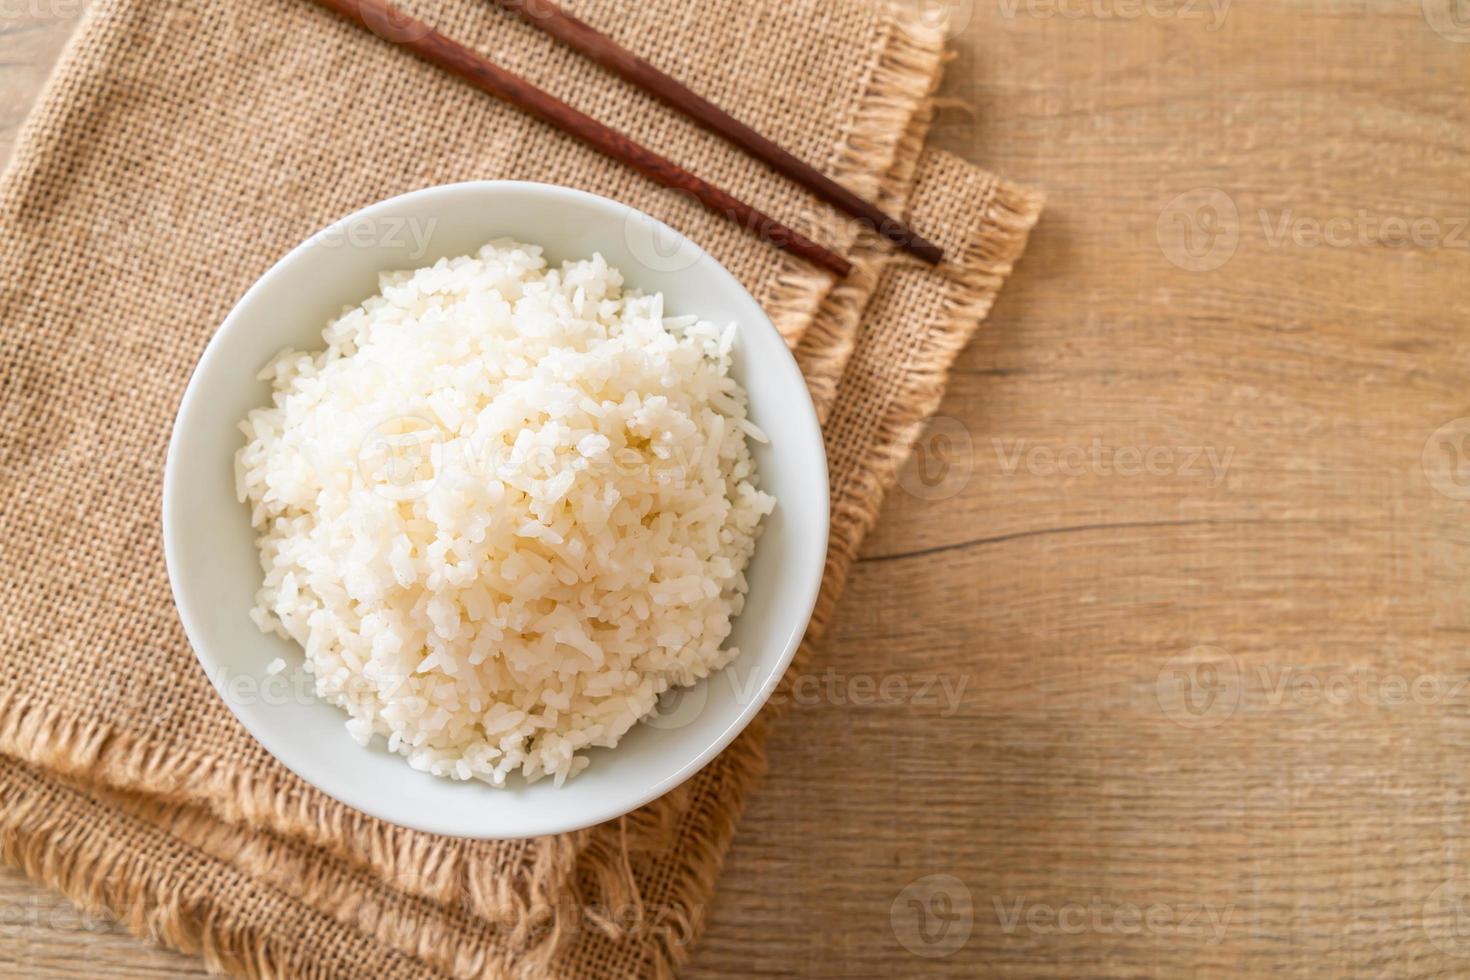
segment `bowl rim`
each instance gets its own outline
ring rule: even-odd
[[[673,227],[623,202],[574,188],[549,183],[517,180],[474,180],[431,185],[379,200],[337,219],[308,236],[277,260],[242,294],[213,333],[193,369],[174,416],[164,468],[161,507],[164,554],[175,607],[196,660],[219,697],[249,735],[279,763],[316,789],[345,806],[391,824],[431,834],[466,839],[516,839],[581,830],[620,817],[670,792],[697,773],[733,742],[764,706],[790,666],[810,624],[821,591],[830,539],[830,485],[825,444],[816,411],[794,355],[761,305],[722,263]],[[182,594],[179,578],[185,571],[180,551],[179,500],[185,492],[180,459],[181,435],[199,402],[207,398],[201,378],[220,355],[224,337],[240,327],[257,297],[326,235],[385,210],[403,209],[440,195],[483,191],[521,193],[573,199],[583,206],[649,222],[663,239],[694,250],[696,261],[708,259],[707,272],[745,296],[760,314],[755,323],[740,323],[740,330],[768,330],[778,341],[782,356],[773,363],[762,362],[761,370],[788,375],[786,385],[806,396],[797,402],[805,409],[782,421],[811,432],[795,434],[798,440],[810,443],[817,451],[811,473],[802,475],[819,483],[821,498],[829,502],[821,510],[812,570],[794,584],[799,612],[768,675],[714,739],[675,770],[653,781],[645,790],[572,816],[551,806],[540,826],[514,832],[479,832],[428,811],[410,820],[384,812],[374,796],[358,797],[324,785],[322,779],[291,762],[293,740],[251,720],[227,695],[211,666],[221,666],[220,658],[206,655],[207,631]],[[727,665],[699,683],[709,683]]]

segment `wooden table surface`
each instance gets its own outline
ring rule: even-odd
[[[1446,0],[953,0],[957,50],[936,142],[1009,176],[1046,187],[1051,203],[1026,256],[979,340],[962,355],[947,401],[867,546],[816,674],[770,746],[771,775],[745,818],[690,977],[1470,975],[1470,328],[1470,6]],[[7,872],[0,876],[0,975],[55,977],[194,976],[196,965],[70,912],[63,901]],[[0,155],[64,39],[76,5],[40,0],[0,6]]]

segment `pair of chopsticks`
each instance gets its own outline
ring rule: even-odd
[[[689,192],[707,208],[760,234],[773,244],[843,278],[852,270],[846,259],[526,81],[383,0],[315,0],[354,23],[407,48],[426,61],[535,116],[664,186]],[[900,222],[824,175],[658,69],[547,0],[510,0],[493,0],[502,7],[520,15],[522,19],[710,129],[920,259],[935,265],[942,259],[942,251]]]

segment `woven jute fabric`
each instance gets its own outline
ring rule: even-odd
[[[387,38],[369,36],[302,0],[104,0],[91,8],[30,120],[0,185],[0,474],[0,552],[4,630],[0,688],[0,856],[90,906],[109,908],[138,933],[202,954],[219,967],[258,976],[625,976],[666,974],[689,954],[744,801],[759,774],[771,710],[685,786],[632,815],[588,831],[515,843],[438,839],[368,818],[322,795],[277,765],[234,721],[193,659],[171,603],[159,534],[161,473],[172,417],[193,363],[233,302],[281,253],[339,215],[406,189],[455,180],[512,176],[582,187],[656,214],[704,245],[746,284],[794,346],[824,421],[832,474],[833,545],[805,662],[898,464],[943,390],[947,365],[987,312],[1040,209],[1036,196],[921,146],[942,54],[938,36],[861,0],[756,0],[733,10],[721,0],[633,5],[597,0],[571,5],[580,16],[657,62],[857,190],[904,211],[951,254],[937,272],[900,258],[829,213],[791,185],[482,0],[405,5],[504,64],[758,206],[849,252],[858,268],[841,284],[555,132],[413,60]]]

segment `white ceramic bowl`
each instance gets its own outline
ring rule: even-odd
[[[828,484],[822,437],[804,382],[781,337],[755,301],[722,266],[672,229],[622,204],[575,190],[533,183],[494,181],[432,187],[384,201],[343,219],[280,259],[244,296],[209,343],[183,397],[168,453],[163,500],[164,544],[176,604],[197,657],[231,710],[269,752],[305,780],[350,806],[394,823],[434,833],[479,838],[510,838],[570,831],[617,817],[671,790],[707,763],[743,729],[765,701],[802,640],[820,585],[828,534]],[[613,749],[593,749],[590,768],[558,789],[549,780],[497,789],[476,782],[458,783],[415,772],[378,737],[364,749],[347,736],[344,712],[314,699],[298,646],[258,631],[247,616],[262,578],[247,508],[235,498],[233,456],[244,441],[236,425],[250,409],[268,403],[271,389],[255,373],[282,348],[321,349],[320,332],[331,316],[375,293],[378,272],[427,265],[441,257],[466,254],[499,235],[541,245],[552,262],[600,253],[638,289],[663,292],[670,315],[689,313],[738,326],[733,372],[750,394],[750,417],[772,437],[770,445],[754,447],[762,486],[778,499],[748,571],[750,593],[731,637],[742,653],[728,668],[665,704],[653,721],[638,725]],[[267,678],[266,666],[280,656],[290,665],[284,673]]]

